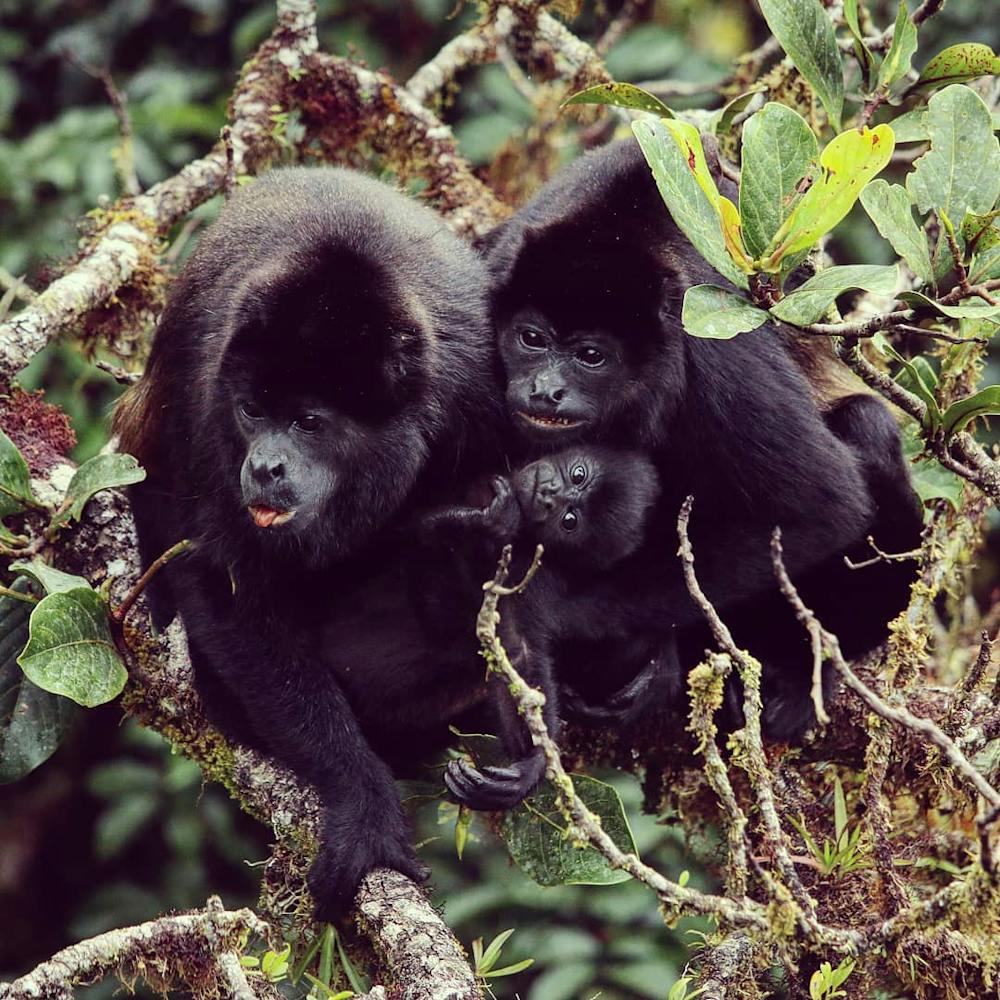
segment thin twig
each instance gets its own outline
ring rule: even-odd
[[[608,51],[632,28],[645,8],[649,5],[649,0],[625,0],[620,10],[607,26],[594,44],[594,51],[603,58],[607,55]]]
[[[695,572],[694,556],[688,533],[688,526],[694,501],[689,495],[681,506],[677,522],[679,553],[689,594],[702,611],[718,644],[736,662],[744,688],[744,716],[743,743],[747,758],[744,764],[757,797],[757,802],[767,840],[790,892],[801,910],[804,926],[810,934],[816,934],[815,906],[801,881],[789,855],[777,810],[770,774],[763,748],[760,723],[762,709],[760,687],[760,665],[736,645],[732,635],[699,585]]]
[[[34,595],[26,592],[22,592],[0,585],[0,596],[11,598],[22,602],[34,605],[39,603],[40,599]]]
[[[64,50],[62,54],[65,59],[82,72],[101,82],[119,125],[119,144],[113,154],[124,193],[129,196],[139,195],[142,188],[135,170],[133,150],[133,127],[125,96],[116,86],[109,68],[105,67],[95,67],[78,60],[70,50]]]
[[[159,556],[146,570],[118,606],[111,611],[111,618],[119,624],[123,623],[133,605],[156,574],[173,559],[194,547],[194,543],[187,538],[174,545]]]
[[[872,535],[867,535],[867,541],[872,550],[877,554],[872,558],[858,562],[852,561],[848,556],[844,556],[844,563],[849,569],[856,570],[863,569],[882,562],[893,562],[919,559],[923,553],[922,549],[916,549],[900,553],[888,553],[879,548]]]
[[[139,381],[142,373],[130,372],[123,368],[106,361],[98,359],[94,361],[95,367],[105,372],[113,377],[118,384],[125,385],[132,385]]]
[[[732,658],[726,653],[709,654],[705,663],[693,668],[688,679],[691,706],[688,729],[698,737],[698,743],[694,751],[704,756],[706,779],[716,795],[722,808],[729,853],[726,886],[727,895],[737,899],[746,896],[748,885],[747,817],[738,802],[716,740],[718,731],[714,718],[714,706],[722,702],[724,687],[732,673]]]
[[[975,336],[963,337],[936,329],[932,329],[906,324],[899,324],[893,328],[902,332],[913,333],[954,344],[975,343],[986,345],[991,340],[987,337]]]
[[[764,907],[748,899],[739,901],[698,891],[671,881],[641,861],[636,855],[622,851],[603,828],[598,817],[584,804],[575,791],[572,780],[563,767],[559,750],[548,731],[543,715],[544,695],[527,684],[510,662],[497,633],[499,621],[498,604],[501,597],[512,589],[505,586],[511,557],[511,547],[505,546],[493,579],[484,585],[485,595],[477,620],[477,635],[489,668],[504,678],[510,687],[533,743],[542,749],[546,759],[547,774],[557,790],[559,806],[568,823],[570,837],[590,844],[615,868],[627,872],[651,889],[670,911],[714,916],[729,926],[751,928],[766,933],[769,925]]]
[[[23,301],[29,302],[37,297],[37,293],[26,284],[24,276],[16,276],[12,274],[6,268],[0,267],[0,286],[3,286],[7,291],[13,290],[14,297],[19,298]]]
[[[837,638],[820,625],[824,644],[834,665],[848,687],[861,697],[870,710],[885,719],[922,736],[937,747],[955,770],[987,801],[991,808],[1000,808],[1000,792],[993,788],[963,754],[953,740],[948,736],[930,719],[916,716],[902,705],[890,705],[858,678],[844,657]],[[780,536],[772,538],[772,560],[782,591],[798,612],[803,611],[818,623],[814,613],[807,609],[788,575],[784,564]]]

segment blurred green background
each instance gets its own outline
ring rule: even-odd
[[[133,116],[135,167],[144,188],[168,176],[212,146],[225,119],[225,106],[240,66],[273,24],[273,4],[215,0],[0,0],[0,267],[40,288],[77,244],[76,221],[90,208],[119,194],[112,154],[119,128],[100,82],[86,68],[109,69]],[[233,906],[254,901],[260,861],[268,856],[267,831],[238,812],[218,787],[202,785],[197,766],[174,755],[160,738],[122,720],[114,705],[80,715],[75,731],[53,758],[21,783],[0,788],[0,979],[19,974],[73,940],[173,909],[200,905],[215,891]],[[420,813],[418,835],[446,918],[464,944],[516,926],[500,965],[534,957],[530,970],[493,984],[495,996],[537,1000],[665,998],[698,935],[665,931],[651,897],[638,886],[539,888],[510,866],[500,842],[478,825],[461,863],[454,854],[454,813],[431,805]],[[726,77],[734,58],[766,38],[766,29],[753,4],[739,0],[660,0],[646,4],[638,24],[609,51],[608,66],[618,79],[638,81],[666,77],[708,86]],[[330,52],[355,55],[403,80],[477,15],[449,0],[320,0],[320,42]],[[500,66],[466,71],[443,113],[471,161],[482,169],[504,145],[534,121],[532,107]],[[119,387],[69,346],[57,345],[42,353],[19,380],[27,388],[41,387],[69,413],[78,437],[77,459],[89,458],[107,439],[106,416]],[[686,849],[679,828],[640,815],[640,792],[635,778],[616,777],[643,853],[672,876],[688,868],[694,884],[708,885],[702,864]],[[919,65],[941,46],[958,41],[1000,42],[996,0],[956,0],[922,32]],[[587,39],[596,38],[622,5],[588,2],[572,28]],[[874,245],[866,222],[855,220],[840,235],[852,260],[867,260]],[[872,4],[879,25],[892,22],[894,3]],[[198,211],[207,220],[218,207],[211,203]]]

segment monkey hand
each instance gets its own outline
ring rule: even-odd
[[[540,783],[545,774],[545,758],[541,749],[536,747],[530,756],[517,760],[506,766],[487,766],[480,769],[466,760],[455,760],[449,763],[444,775],[445,784],[453,801],[479,811],[510,810],[530,795]]]
[[[605,727],[613,725],[626,726],[635,722],[645,709],[659,701],[657,694],[661,685],[661,662],[655,657],[628,683],[612,693],[601,703],[589,703],[574,689],[564,686],[561,691],[560,704],[568,719],[590,725]]]
[[[521,527],[521,511],[514,491],[509,480],[500,475],[493,477],[492,483],[495,496],[483,512],[486,525],[494,540],[500,543],[510,543]]]
[[[315,915],[317,920],[329,922],[342,918],[350,912],[361,880],[374,868],[384,867],[396,870],[417,882],[422,882],[428,874],[413,851],[402,808],[396,802],[393,808],[360,812],[355,804],[336,805],[326,808],[321,845],[308,877],[309,888],[315,902]]]

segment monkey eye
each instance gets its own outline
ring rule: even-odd
[[[571,509],[566,512],[563,517],[561,523],[561,527],[566,531],[575,531],[579,524],[579,519],[577,513]]]
[[[314,414],[304,414],[294,419],[294,425],[299,429],[308,433],[313,433],[320,429],[321,423],[321,418]]]
[[[582,465],[576,465],[571,469],[570,478],[573,485],[580,485],[586,480],[586,468]]]
[[[588,367],[597,368],[604,364],[606,359],[604,354],[596,348],[592,347],[586,347],[577,353],[577,359],[583,364]]]
[[[528,327],[520,329],[518,333],[519,342],[525,347],[534,350],[538,350],[543,349],[546,345],[545,339],[542,333],[535,329]]]
[[[264,415],[261,409],[248,400],[244,400],[239,403],[238,409],[241,415],[248,419],[255,420],[261,419]]]

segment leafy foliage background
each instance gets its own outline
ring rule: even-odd
[[[108,68],[126,97],[133,122],[135,167],[143,188],[171,174],[211,145],[225,121],[225,103],[239,68],[273,24],[273,4],[227,0],[0,0],[0,266],[44,283],[52,264],[74,251],[76,218],[118,192],[113,153],[120,131],[101,84],[85,67]],[[202,786],[197,765],[171,755],[162,740],[130,723],[121,728],[116,706],[83,713],[72,736],[46,765],[20,784],[0,788],[0,979],[23,971],[70,941],[175,908],[200,905],[211,891],[233,905],[253,902],[257,877],[245,860],[267,856],[266,831],[239,812],[219,787]],[[601,995],[608,1000],[663,996],[682,970],[695,922],[681,922],[667,946],[662,924],[641,886],[539,888],[511,867],[489,831],[477,826],[461,862],[454,856],[452,816],[435,805],[423,810],[418,841],[433,838],[424,846],[448,921],[464,943],[517,926],[503,959],[536,958],[531,970],[493,986],[495,994],[540,1000]],[[607,68],[618,81],[641,81],[662,76],[708,86],[730,72],[733,59],[768,36],[754,5],[736,0],[657,0],[607,55]],[[319,41],[328,52],[354,52],[403,80],[476,14],[467,8],[453,11],[451,0],[320,2]],[[466,70],[445,114],[466,156],[483,167],[535,120],[530,106],[502,67]],[[105,417],[119,387],[69,349],[56,345],[43,352],[19,380],[26,388],[45,387],[48,399],[67,410],[77,436],[76,459],[93,456],[107,438]],[[944,46],[959,41],[1000,42],[994,0],[955,0],[923,30],[917,64]],[[671,877],[689,869],[694,886],[709,883],[676,829],[643,817],[634,825],[638,847]],[[887,248],[858,209],[837,234],[843,260],[885,263]],[[588,38],[615,15],[620,3],[588,4],[573,29]],[[640,792],[633,778],[613,778],[632,818],[638,814]],[[995,587],[995,569],[986,564],[977,583],[982,595]],[[873,4],[882,24],[892,20],[891,4]],[[1000,382],[1000,363],[992,357],[985,381]],[[219,206],[209,202],[197,214],[209,220]]]

